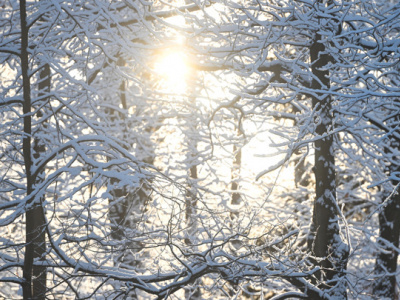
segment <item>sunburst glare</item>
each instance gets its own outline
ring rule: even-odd
[[[159,83],[162,90],[172,93],[181,94],[185,92],[187,83],[186,82],[187,77],[188,73],[188,67],[185,52],[178,50],[170,50],[161,55],[161,56],[156,62],[154,66],[154,70],[160,79]]]

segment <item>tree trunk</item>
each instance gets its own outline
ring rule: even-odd
[[[142,220],[142,215],[146,210],[146,206],[150,199],[150,194],[151,190],[148,184],[143,183],[141,187],[133,191],[126,187],[114,189],[112,193],[113,198],[110,202],[111,206],[109,217],[112,223],[111,234],[112,238],[123,243],[124,249],[120,249],[120,255],[115,259],[115,263],[122,264],[121,267],[134,268],[140,267],[141,260],[135,257],[134,253],[140,251],[143,247],[142,243],[132,240],[128,233],[127,235],[128,230],[136,230]],[[117,126],[123,125],[122,131],[118,132],[121,138],[124,142],[129,143],[128,126],[124,123],[126,118],[124,114],[117,112],[113,109],[109,109],[108,113],[112,122],[116,122]],[[142,143],[150,149],[144,149],[139,145],[136,150],[139,155],[144,153],[148,154],[141,161],[153,165],[155,157],[152,144],[146,140]],[[120,84],[118,97],[121,105],[124,111],[128,111],[127,96],[127,83],[124,79]],[[146,126],[144,136],[150,135],[156,129],[151,126]],[[126,65],[125,59],[119,58],[118,62],[118,66],[122,67]],[[133,299],[138,298],[133,291],[130,295]],[[140,115],[141,111],[136,111],[136,114]],[[125,198],[121,201],[117,199]],[[115,183],[113,180],[111,183]]]
[[[187,192],[186,191],[185,215],[185,219],[189,226],[192,226],[193,220],[192,216],[194,212],[194,210],[197,204],[197,194],[194,190],[193,184],[189,181],[189,186]],[[197,170],[197,165],[192,165],[189,170],[190,172],[190,181],[194,179],[194,181],[198,179]]]
[[[35,258],[41,257],[41,247],[43,247],[42,236],[42,230],[41,226],[43,217],[42,209],[40,203],[32,205],[32,202],[36,199],[31,199],[27,204],[25,236],[26,240],[23,270],[23,299],[44,299],[42,277],[41,275],[37,281],[35,276],[38,275],[39,269],[33,266]],[[21,36],[21,50],[20,54],[21,66],[21,71],[23,83],[23,98],[24,102],[23,106],[24,122],[23,153],[26,176],[27,183],[26,187],[27,191],[27,196],[31,195],[33,190],[34,180],[31,173],[31,169],[33,161],[32,156],[32,130],[31,107],[31,90],[29,72],[29,61],[28,52],[29,42],[27,22],[26,1],[20,0],[20,14]]]
[[[46,224],[42,204],[42,198],[38,202],[31,198],[28,203],[36,202],[30,207],[28,206],[26,213],[26,239],[25,254],[23,270],[23,299],[45,299],[46,287],[46,267],[35,265],[35,261],[43,260],[46,251],[45,228]],[[29,74],[29,61],[28,52],[29,42],[27,22],[26,1],[20,0],[20,7],[21,37],[21,52],[20,56],[21,62],[21,69],[23,84],[23,94],[24,104],[23,103],[24,123],[23,153],[27,182],[27,195],[29,196],[33,190],[33,186],[43,180],[43,171],[38,178],[32,178],[31,169],[33,163],[32,148],[31,89],[31,84]],[[40,93],[44,93],[50,86],[50,69],[48,65],[40,72],[40,79],[44,79],[39,84]],[[33,149],[34,151],[33,155],[37,158],[44,150],[44,146],[36,139]],[[39,113],[37,117],[41,117]]]
[[[240,172],[242,160],[242,150],[241,146],[239,149],[236,145],[233,145],[233,151],[234,157],[232,169],[231,174],[231,181],[232,179],[231,186],[232,193],[231,200],[231,205],[238,206],[241,202],[241,196],[239,192],[238,193],[239,187],[239,183]],[[238,217],[238,212],[234,211],[232,211],[230,215],[230,216],[232,220]],[[238,135],[242,135],[242,133],[239,128],[238,131]]]
[[[324,69],[332,58],[326,52],[325,46],[321,42],[321,36],[316,34],[315,42],[310,49],[311,62],[313,75],[312,87],[317,95],[312,97],[312,105],[319,115],[315,115],[316,133],[319,137],[315,142],[315,163],[314,167],[316,186],[316,197],[314,204],[311,232],[308,243],[309,249],[314,256],[319,258],[317,264],[321,267],[321,271],[317,275],[318,279],[323,283],[321,287],[327,289],[335,285],[340,281],[342,281],[332,294],[340,299],[346,299],[346,291],[345,280],[343,279],[347,264],[348,252],[348,247],[343,242],[340,235],[340,230],[338,220],[338,207],[336,197],[335,168],[335,163],[333,141],[333,136],[328,132],[332,129],[333,117],[331,111],[331,98],[329,94],[323,93],[318,93],[318,91],[326,91],[330,89],[329,71]]]
[[[20,0],[21,41],[21,69],[23,84],[23,94],[24,102],[23,106],[24,120],[23,154],[27,183],[27,195],[29,196],[32,192],[32,185],[31,168],[32,164],[31,147],[31,105],[30,85],[28,55],[28,30],[26,20],[26,4],[25,0]],[[33,244],[35,233],[34,226],[35,228],[35,218],[36,212],[32,209],[28,209],[26,212],[26,229],[25,227],[26,239],[25,254],[23,270],[23,295],[24,299],[32,299],[32,279],[34,244]]]
[[[44,213],[44,209],[42,206],[45,196],[42,196],[39,202],[34,205],[36,228],[35,247],[33,259],[37,261],[45,261],[46,247],[46,222]],[[32,285],[33,283],[33,298],[39,300],[45,299],[46,287],[46,267],[34,264],[32,272],[33,278]],[[39,82],[38,86],[39,90],[39,97],[44,95],[50,92],[50,86],[51,82],[50,75],[50,67],[47,63],[41,71],[39,75]],[[44,142],[37,138],[35,138],[33,146],[33,156],[35,159],[39,159],[41,155],[46,151]],[[42,170],[34,180],[35,185],[39,184],[44,180],[45,174],[45,170]],[[38,130],[40,131],[44,129],[45,130],[47,126],[44,120]],[[43,111],[39,110],[37,113],[37,118],[39,119],[43,117]]]
[[[376,259],[375,270],[375,274],[379,276],[374,283],[374,295],[384,298],[395,299],[396,276],[398,252],[389,245],[392,245],[397,248],[399,247],[400,221],[400,197],[399,192],[397,189],[388,200],[386,205],[381,210],[379,214],[379,222],[380,234],[379,232],[380,241],[378,241],[379,246],[384,250],[379,252]],[[382,240],[386,240],[387,242],[382,242]]]
[[[194,217],[193,216],[193,212],[194,214],[197,204],[197,193],[195,189],[190,181],[198,179],[197,166],[195,163],[194,165],[190,166],[190,173],[189,186],[186,194],[185,213],[185,220],[187,224],[188,228],[188,234],[190,235],[197,229],[197,225]],[[200,289],[198,285],[201,281],[201,279],[196,279],[192,286],[187,286],[184,288],[185,292],[185,299],[190,299],[194,300],[197,299],[201,299],[202,294]],[[186,245],[192,245],[189,235],[185,240]],[[193,155],[189,153],[189,155]]]

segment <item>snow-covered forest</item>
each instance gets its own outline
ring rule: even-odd
[[[400,2],[396,0],[126,0],[118,1],[0,0],[0,299],[400,299],[400,271],[397,266],[400,247]]]

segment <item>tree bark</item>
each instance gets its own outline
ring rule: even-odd
[[[376,259],[375,270],[375,274],[379,276],[374,283],[374,287],[373,294],[383,298],[395,299],[396,276],[398,252],[388,245],[392,245],[397,248],[399,247],[400,221],[400,198],[399,191],[396,190],[382,209],[379,214],[379,225],[380,231],[379,235],[380,239],[378,243],[380,247],[384,250],[379,252]],[[381,241],[386,239],[387,243]]]
[[[35,228],[36,234],[34,242],[35,247],[33,255],[34,261],[45,261],[46,247],[46,221],[42,204],[45,200],[45,196],[42,196],[37,204],[36,202],[33,208],[36,223]],[[34,264],[32,271],[33,280],[32,282],[33,298],[39,300],[44,300],[46,292],[46,267],[44,266]],[[40,72],[39,77],[39,82],[38,86],[39,90],[39,97],[44,96],[50,92],[50,86],[51,82],[50,75],[50,67],[47,63]],[[45,153],[45,148],[44,141],[43,141],[35,137],[33,145],[33,155],[34,159],[39,159],[42,154]],[[45,170],[41,170],[37,177],[33,179],[35,185],[39,184],[44,180],[45,174]],[[42,118],[44,114],[42,110],[38,110],[37,115],[38,119]],[[41,130],[46,129],[46,120],[41,125],[37,130]],[[47,101],[46,97],[43,101]],[[36,135],[34,131],[33,136]]]
[[[23,105],[24,121],[23,153],[27,184],[27,195],[29,196],[32,192],[32,185],[31,168],[32,164],[31,149],[31,108],[30,79],[28,73],[29,69],[28,56],[28,30],[26,20],[27,16],[26,11],[26,4],[25,0],[20,0],[20,12],[21,34],[21,51],[20,55],[21,65],[21,69],[23,84],[23,93],[24,103]],[[26,212],[26,226],[25,231],[26,239],[25,254],[23,270],[23,299],[32,299],[32,278],[34,245],[33,244],[35,233],[34,229],[35,225],[34,217],[35,215],[35,211],[29,208]]]
[[[33,185],[31,171],[32,164],[31,145],[32,122],[31,121],[31,92],[29,72],[28,49],[29,45],[28,40],[28,34],[29,30],[27,26],[26,0],[20,0],[20,14],[21,36],[21,50],[20,55],[23,92],[24,135],[23,140],[23,153],[25,169],[27,184],[26,188],[27,197],[32,193]],[[26,212],[25,239],[26,239],[24,263],[23,268],[23,299],[32,299],[33,297],[32,281],[35,246],[34,241],[35,241],[37,225],[34,218],[37,216],[37,210],[35,207],[31,208],[28,207]]]
[[[27,204],[25,238],[26,238],[25,255],[23,269],[23,299],[45,299],[46,285],[46,267],[35,265],[35,260],[43,259],[46,250],[45,231],[45,220],[41,201],[37,202],[31,198]],[[31,83],[29,75],[29,59],[28,55],[29,39],[29,30],[27,23],[26,0],[20,0],[21,49],[20,55],[21,65],[21,71],[23,83],[23,96],[24,102],[23,106],[24,122],[23,153],[27,184],[27,196],[31,195],[34,185],[38,183],[37,179],[33,178],[31,170],[33,162],[32,149],[32,122],[31,111],[32,107],[31,102]],[[45,80],[38,84],[40,89],[49,88],[50,70],[48,66],[43,69],[39,76]],[[34,155],[39,155],[43,148],[39,141],[35,141],[34,148]]]
[[[319,259],[315,261],[321,268],[321,272],[317,275],[318,279],[323,283],[321,287],[327,289],[335,285],[341,280],[343,281],[342,285],[335,289],[334,295],[340,299],[346,299],[346,290],[344,276],[347,264],[348,252],[348,248],[341,239],[338,218],[338,207],[336,197],[335,168],[335,163],[333,141],[333,136],[329,133],[333,124],[333,118],[331,110],[331,96],[321,91],[328,91],[330,87],[329,71],[325,69],[331,59],[330,55],[326,53],[326,48],[321,42],[321,34],[316,34],[314,43],[311,47],[310,52],[313,76],[312,87],[316,94],[312,99],[312,106],[319,114],[315,116],[316,130],[316,134],[319,138],[314,142],[315,150],[315,162],[314,166],[316,190],[316,197],[314,204],[311,232],[308,243],[309,249],[314,256]]]

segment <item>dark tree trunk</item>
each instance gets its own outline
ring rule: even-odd
[[[332,58],[326,52],[325,46],[321,42],[321,36],[316,34],[315,42],[311,47],[310,52],[313,76],[312,87],[316,92],[316,96],[312,96],[312,106],[317,112],[315,117],[316,129],[316,134],[320,137],[314,142],[315,150],[315,163],[314,167],[316,186],[316,197],[314,204],[311,232],[308,243],[309,249],[314,256],[320,259],[317,264],[321,267],[321,271],[317,276],[319,281],[323,282],[322,288],[327,289],[336,284],[338,280],[343,280],[343,285],[336,289],[335,295],[342,299],[346,297],[346,292],[345,281],[343,278],[347,263],[348,252],[347,245],[345,246],[340,236],[340,230],[338,220],[338,206],[336,200],[335,163],[333,141],[333,137],[329,132],[332,128],[333,122],[333,118],[331,110],[331,98],[329,94],[317,92],[322,90],[326,91],[330,89],[329,71],[324,69]]]
[[[375,274],[379,276],[374,283],[374,295],[385,298],[395,299],[396,276],[398,252],[388,245],[392,245],[397,248],[399,247],[400,221],[400,198],[399,191],[396,190],[381,210],[379,214],[379,225],[380,231],[379,236],[381,241],[378,242],[380,247],[384,250],[379,252],[376,259]],[[387,242],[382,242],[382,240],[386,240]]]
[[[29,62],[28,51],[29,43],[28,36],[29,30],[27,26],[26,0],[20,0],[21,43],[21,50],[20,55],[21,67],[21,71],[23,83],[23,96],[24,102],[23,106],[24,122],[23,153],[27,184],[27,195],[29,196],[33,190],[33,180],[31,172],[32,162],[31,139],[32,130],[31,109],[31,90],[29,72]],[[36,248],[37,233],[39,230],[37,220],[40,219],[40,208],[35,205],[32,207],[28,207],[26,213],[26,222],[25,235],[26,241],[24,262],[23,271],[23,299],[32,299],[34,295],[33,286],[33,268]],[[28,202],[32,203],[32,199]]]
[[[42,199],[30,199],[26,215],[26,239],[25,254],[23,270],[23,299],[45,299],[46,287],[46,268],[37,264],[39,261],[44,259],[46,250],[45,229],[46,223],[42,203]],[[23,155],[27,181],[27,196],[31,195],[34,184],[38,184],[43,179],[44,171],[39,174],[37,178],[33,178],[31,170],[33,162],[33,157],[38,158],[44,150],[43,144],[37,139],[33,146],[33,156],[32,153],[32,121],[31,112],[32,108],[31,103],[31,84],[29,74],[29,59],[28,55],[29,39],[29,30],[27,23],[26,0],[20,0],[20,7],[21,35],[21,51],[20,55],[21,65],[21,71],[23,83],[23,96],[24,102],[23,106],[24,122]],[[39,94],[46,93],[50,86],[50,69],[48,65],[40,72]],[[39,112],[38,117],[42,117]]]
[[[44,212],[42,205],[45,196],[42,196],[39,203],[35,204],[33,209],[35,212],[36,231],[35,242],[34,241],[35,247],[33,258],[36,262],[45,261],[46,247],[46,222]],[[46,267],[40,265],[34,264],[32,274],[34,278],[32,282],[33,286],[33,298],[39,300],[45,299],[46,287]],[[41,71],[39,77],[39,82],[38,86],[39,90],[39,97],[44,96],[50,92],[51,77],[50,76],[50,67],[47,63]],[[33,156],[35,159],[39,159],[41,155],[46,151],[44,142],[37,138],[35,138],[33,145]],[[35,185],[39,184],[44,180],[45,170],[42,170],[34,180]],[[45,131],[47,126],[44,120],[37,130],[40,131]],[[43,111],[39,110],[37,113],[37,118],[39,119],[43,117]],[[43,101],[47,101],[46,97]]]
[[[23,106],[24,120],[24,126],[23,151],[24,161],[27,183],[27,195],[31,195],[33,187],[31,173],[32,160],[31,151],[31,117],[30,113],[31,109],[30,80],[28,73],[29,72],[28,53],[27,51],[28,47],[28,30],[26,20],[26,4],[25,0],[20,0],[21,38],[21,70],[23,82],[23,94],[24,102]],[[34,244],[33,244],[35,233],[34,226],[35,228],[35,211],[29,208],[26,212],[26,239],[25,254],[23,270],[23,295],[24,299],[32,299],[32,279]]]

